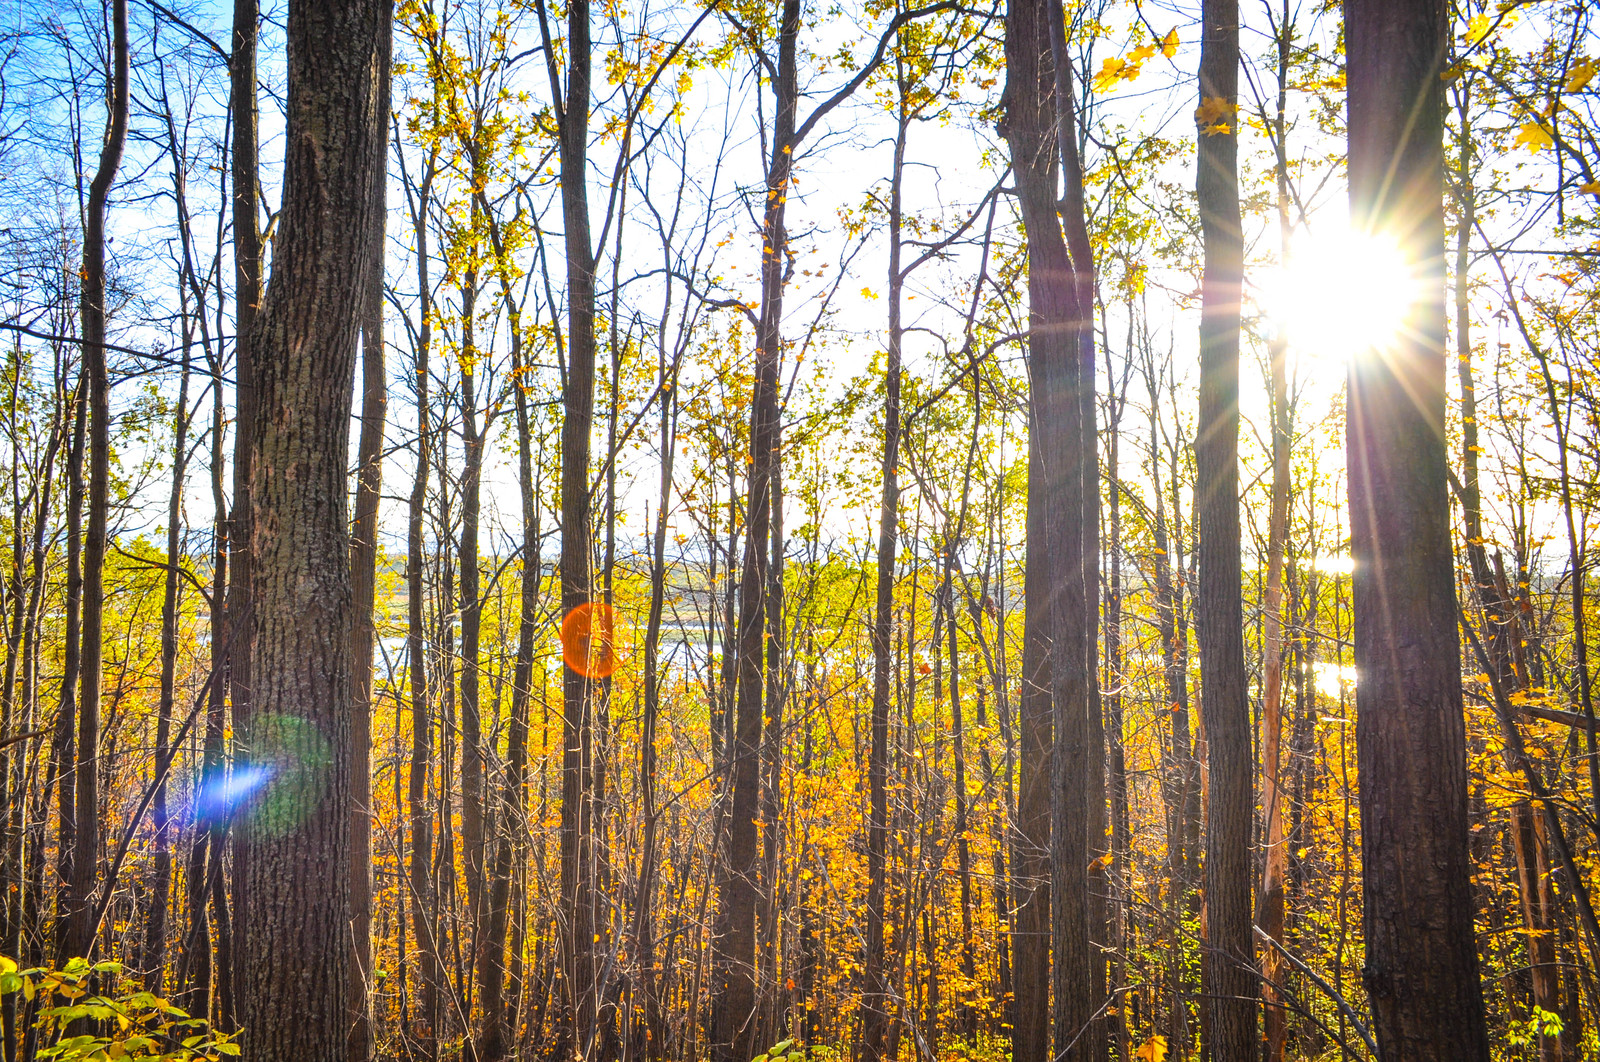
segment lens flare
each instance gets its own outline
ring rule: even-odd
[[[224,819],[240,804],[268,782],[272,772],[268,766],[238,767],[227,775],[204,783],[196,792],[194,797],[196,818],[203,821]]]
[[[589,678],[605,678],[614,673],[621,662],[617,640],[617,627],[614,609],[602,602],[590,602],[576,607],[569,611],[562,623],[560,634],[565,665],[575,672]]]
[[[265,838],[283,837],[297,830],[312,817],[324,799],[333,760],[331,744],[314,722],[290,714],[262,713],[248,723],[245,735],[247,766],[235,771],[229,785],[232,809],[249,822],[255,835]]]

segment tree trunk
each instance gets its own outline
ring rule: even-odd
[[[663,1058],[668,1048],[661,1006],[662,973],[658,974],[653,909],[658,853],[659,806],[656,789],[657,755],[656,742],[661,700],[660,642],[667,581],[666,541],[668,532],[677,434],[676,364],[668,365],[665,348],[666,308],[661,321],[662,346],[658,368],[660,383],[660,476],[656,518],[651,549],[650,594],[644,652],[644,697],[641,723],[639,780],[642,823],[640,866],[634,909],[633,934],[638,955],[637,989],[643,1042],[639,1055],[647,1059]]]
[[[207,694],[206,718],[193,829],[186,862],[186,888],[187,924],[179,959],[180,1004],[192,1014],[210,1014],[213,970],[208,880],[213,875],[220,876],[225,829],[217,798],[223,781],[226,716],[226,646],[228,626],[226,608],[229,549],[227,507],[224,493],[225,423],[221,362],[219,358],[212,360],[211,456],[210,483],[213,508],[212,585],[210,600],[210,662],[212,678]],[[218,970],[218,985],[230,983],[227,970]]]
[[[522,576],[520,584],[518,631],[506,768],[498,794],[498,819],[501,829],[489,877],[485,925],[478,951],[478,975],[483,1020],[478,1046],[478,1062],[499,1062],[511,1049],[506,1033],[516,1031],[506,1000],[506,952],[510,915],[513,865],[523,851],[525,827],[524,792],[527,769],[527,729],[540,582],[541,559],[539,529],[538,488],[534,475],[527,391],[521,308],[514,299],[507,273],[508,264],[498,227],[491,215],[489,229],[510,335],[517,436],[519,493],[522,512]]]
[[[243,721],[250,715],[252,699],[253,579],[253,530],[251,472],[257,406],[255,368],[263,267],[258,198],[259,160],[257,90],[258,0],[234,0],[230,78],[230,107],[233,131],[232,170],[232,208],[236,310],[234,384],[235,401],[233,499],[228,531],[229,548],[225,646],[228,698],[233,709],[235,753]],[[220,867],[231,811],[217,815],[211,839],[211,860]],[[248,856],[234,846],[235,904],[245,896]],[[231,916],[223,909],[227,894],[220,873],[213,876],[213,915],[219,925]],[[228,996],[237,995],[246,972],[241,969],[222,970],[219,954],[218,987],[228,984]],[[240,1016],[237,1005],[223,1007],[224,1027],[235,1026]]]
[[[1019,882],[1014,915],[1014,1017],[1011,1053],[1018,1062],[1094,1058],[1090,1024],[1103,1032],[1096,1010],[1087,884],[1089,803],[1081,781],[1089,764],[1089,682],[1084,575],[1083,414],[1080,373],[1081,333],[1086,324],[1073,265],[1057,214],[1057,164],[1067,140],[1061,127],[1071,105],[1059,98],[1058,65],[1064,56],[1051,23],[1061,18],[1059,6],[1036,0],[1012,0],[1006,13],[1007,109],[1004,122],[1028,244],[1029,338],[1029,481],[1020,752],[1021,774],[1013,874]],[[1051,942],[1055,952],[1053,1013],[1051,1006]],[[1052,1023],[1058,1040],[1056,1055],[1051,1052]]]
[[[768,621],[768,593],[774,485],[780,454],[779,367],[782,355],[782,307],[787,252],[785,216],[794,145],[797,101],[797,46],[801,12],[800,0],[784,0],[779,29],[779,57],[773,90],[777,100],[767,171],[763,227],[762,290],[753,390],[744,559],[740,573],[734,737],[729,753],[731,781],[724,855],[718,864],[715,885],[719,902],[714,933],[711,1045],[712,1062],[743,1062],[756,1054],[755,922],[760,868],[757,837]]]
[[[883,1057],[890,1016],[890,1002],[885,972],[886,864],[888,829],[887,765],[892,671],[892,635],[899,512],[898,472],[901,425],[901,286],[901,192],[908,121],[903,92],[898,107],[888,205],[888,336],[885,373],[884,438],[881,465],[882,482],[876,564],[875,608],[871,637],[873,676],[868,764],[869,816],[867,827],[867,861],[868,877],[861,1056],[864,1062],[874,1062]]]
[[[1526,801],[1511,807],[1511,825],[1527,942],[1533,1006],[1552,1015],[1562,1014],[1560,968],[1557,963],[1556,944],[1557,927],[1555,901],[1550,886],[1550,868],[1543,819]],[[1563,1039],[1561,1035],[1538,1035],[1541,1062],[1563,1062]]]
[[[73,860],[76,826],[76,784],[75,763],[78,681],[80,670],[82,581],[82,518],[85,482],[83,457],[87,432],[87,381],[80,371],[71,402],[72,432],[67,458],[65,613],[61,702],[52,743],[52,757],[58,781],[57,808],[58,875],[64,885],[58,895],[54,945],[58,956],[70,955],[71,935]]]
[[[469,928],[476,948],[483,918],[487,773],[480,702],[482,606],[480,593],[479,544],[482,467],[485,439],[479,423],[475,326],[478,279],[476,268],[468,268],[462,286],[462,346],[459,362],[464,465],[459,483],[461,519],[458,555],[460,645],[461,767],[461,840],[469,908]]]
[[[372,851],[371,728],[373,709],[373,659],[376,642],[375,614],[378,517],[382,482],[382,458],[388,397],[383,326],[384,275],[381,227],[369,253],[371,258],[361,309],[362,404],[357,459],[357,475],[350,559],[353,617],[351,652],[352,681],[351,928],[353,971],[350,1002],[349,1062],[366,1062],[372,1051],[371,979],[373,964],[371,937],[372,905]],[[381,58],[379,115],[387,117],[388,55]],[[374,209],[381,225],[385,214],[384,181],[380,180]],[[378,137],[376,167],[384,174],[386,138]]]
[[[1135,851],[1130,834],[1129,789],[1125,742],[1124,684],[1127,672],[1124,642],[1123,527],[1121,508],[1120,455],[1121,418],[1126,407],[1128,380],[1132,362],[1131,332],[1133,327],[1130,299],[1129,341],[1120,388],[1114,381],[1108,356],[1107,371],[1110,413],[1106,424],[1109,527],[1107,593],[1105,601],[1105,711],[1108,794],[1112,835],[1111,898],[1114,906],[1108,987],[1114,994],[1129,985],[1131,965],[1129,959],[1132,868],[1130,861]],[[1119,994],[1113,1003],[1116,1013],[1111,1019],[1110,1032],[1120,1062],[1131,1062],[1133,1025],[1127,1012],[1130,999]]]
[[[166,557],[161,616],[160,683],[157,717],[156,754],[158,762],[171,759],[170,741],[176,690],[181,595],[180,566],[183,562],[181,526],[183,490],[188,454],[190,355],[185,348],[174,425],[173,455],[167,512]],[[153,882],[147,908],[142,955],[138,966],[150,991],[160,994],[164,973],[169,903],[172,881],[172,817],[169,810],[167,778],[159,778],[152,806],[154,833]]]
[[[1243,244],[1238,195],[1236,120],[1239,17],[1237,0],[1206,0],[1202,14],[1198,180],[1198,200],[1204,244],[1203,253],[1199,410],[1195,448],[1199,583],[1196,614],[1202,666],[1201,707],[1209,757],[1209,800],[1206,807],[1205,911],[1202,949],[1205,1031],[1209,1057],[1217,1062],[1251,1062],[1256,1053],[1254,943],[1252,930],[1250,851],[1253,817],[1251,724],[1244,663],[1238,470],[1238,383]]]
[[[244,867],[240,904],[246,1051],[261,1062],[345,1059],[347,1055],[351,907],[352,603],[347,495],[348,441],[357,340],[382,218],[376,207],[383,169],[385,59],[393,12],[386,0],[352,0],[336,5],[297,4],[289,10],[287,156],[273,279],[253,338],[259,415],[252,431],[252,699],[240,727],[242,777],[256,782],[256,792],[241,813],[239,844]]]
[[[568,292],[568,355],[564,385],[561,442],[561,609],[563,617],[592,604],[593,578],[591,550],[590,445],[594,414],[595,334],[595,262],[588,209],[586,178],[590,100],[590,6],[587,0],[576,0],[568,6],[568,74],[565,99],[560,109],[560,165]],[[586,1057],[598,1040],[599,986],[596,979],[604,926],[595,892],[595,829],[592,786],[594,678],[570,665],[580,647],[564,669],[561,840],[561,895],[568,914],[562,969],[574,1052]]]
[[[428,214],[437,155],[430,154],[414,198],[408,196],[416,245],[416,271],[419,295],[418,326],[414,343],[414,379],[417,426],[416,462],[408,505],[407,538],[407,656],[412,730],[412,746],[407,783],[410,853],[408,890],[421,984],[421,1017],[408,1032],[417,1058],[429,1062],[435,1057],[441,1012],[439,1008],[441,973],[433,920],[433,820],[429,779],[433,755],[431,703],[429,697],[425,572],[427,562],[425,531],[429,469],[433,459],[430,399],[430,358],[432,331]]]
[[[88,199],[84,234],[80,308],[83,360],[88,406],[88,452],[87,523],[83,557],[83,604],[75,778],[75,813],[74,848],[69,886],[71,896],[67,955],[89,957],[95,940],[94,899],[99,843],[100,702],[104,621],[104,570],[109,502],[110,429],[109,384],[106,361],[106,249],[105,220],[109,193],[119,167],[127,136],[129,100],[129,45],[126,0],[112,0],[113,68],[107,131]]]
[[[1068,474],[1077,480],[1078,547],[1066,563],[1077,563],[1083,602],[1072,606],[1072,592],[1061,598],[1062,608],[1070,609],[1057,632],[1082,667],[1082,693],[1078,693],[1077,678],[1054,671],[1056,728],[1051,800],[1054,839],[1066,831],[1085,834],[1084,858],[1073,863],[1069,848],[1054,842],[1051,872],[1054,894],[1086,909],[1086,962],[1073,954],[1078,912],[1054,904],[1051,938],[1059,956],[1065,939],[1068,951],[1054,965],[1056,1058],[1073,1054],[1095,1060],[1106,1056],[1106,957],[1100,948],[1107,942],[1106,903],[1106,735],[1099,690],[1099,452],[1094,393],[1094,308],[1099,303],[1083,181],[1083,138],[1061,0],[1048,2],[1056,145],[1061,162],[1061,200],[1058,209],[1072,276],[1072,323],[1077,374],[1074,385],[1078,419]],[[1066,993],[1084,993],[1086,1000],[1064,1001]]]
[[[1470,1062],[1488,1057],[1470,894],[1464,726],[1446,483],[1442,185],[1443,85],[1439,75],[1450,32],[1446,7],[1440,0],[1344,0],[1348,47],[1350,196],[1353,227],[1394,238],[1418,283],[1403,331],[1383,348],[1356,353],[1348,379],[1347,452],[1352,540],[1358,760],[1360,785],[1366,983],[1382,1062]]]
[[[1287,366],[1288,336],[1280,332],[1268,345],[1271,478],[1267,569],[1264,596],[1261,727],[1262,803],[1266,827],[1265,850],[1256,921],[1268,936],[1285,948],[1285,888],[1289,847],[1285,831],[1282,754],[1283,734],[1283,671],[1286,655],[1283,618],[1283,590],[1291,468],[1292,429]],[[1292,14],[1286,2],[1276,25],[1278,91],[1273,129],[1274,165],[1281,257],[1287,259],[1291,234],[1286,109],[1292,36]],[[1264,1062],[1283,1062],[1288,1016],[1282,991],[1288,968],[1278,948],[1268,946],[1261,951],[1265,1044]]]

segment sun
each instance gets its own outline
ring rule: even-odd
[[[1343,362],[1368,350],[1389,348],[1402,336],[1408,317],[1420,294],[1420,283],[1397,242],[1380,234],[1360,233],[1343,224],[1324,224],[1301,232],[1291,244],[1287,262],[1265,275],[1257,289],[1256,298],[1270,335],[1286,337],[1291,354],[1297,358]]]

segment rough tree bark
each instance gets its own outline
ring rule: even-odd
[[[381,216],[376,207],[383,168],[385,58],[394,8],[388,0],[347,0],[329,4],[293,3],[288,12],[288,113],[284,195],[272,279],[252,341],[258,414],[251,434],[252,578],[252,700],[240,724],[240,775],[257,787],[241,814],[238,842],[245,866],[239,905],[246,1052],[260,1062],[329,1062],[346,1059],[351,971],[350,914],[352,691],[350,549],[347,496],[348,440],[357,340],[371,270],[350,265],[370,262]]]
[[[1394,240],[1418,283],[1402,330],[1390,343],[1354,355],[1348,377],[1347,453],[1352,541],[1358,761],[1363,858],[1363,924],[1367,950],[1365,977],[1382,1062],[1470,1062],[1488,1057],[1470,894],[1464,726],[1446,480],[1445,417],[1442,61],[1449,41],[1448,6],[1441,0],[1345,0],[1348,75],[1350,200],[1353,227]]]
[[[1201,709],[1209,756],[1210,799],[1206,806],[1206,845],[1202,964],[1205,1029],[1209,1057],[1218,1062],[1250,1062],[1256,1052],[1254,945],[1252,929],[1250,848],[1253,820],[1251,724],[1244,659],[1238,464],[1238,381],[1243,242],[1238,191],[1236,109],[1239,60],[1239,16],[1237,0],[1205,0],[1202,9],[1197,191],[1203,239],[1199,409],[1195,447],[1198,570],[1197,625],[1202,668]]]
[[[1069,592],[1058,600],[1064,611],[1057,633],[1075,662],[1072,672],[1053,670],[1055,731],[1052,776],[1052,838],[1084,836],[1085,848],[1080,858],[1070,846],[1055,842],[1052,848],[1052,895],[1066,898],[1052,907],[1052,942],[1058,956],[1053,971],[1055,1057],[1103,1058],[1107,1043],[1106,961],[1101,947],[1108,942],[1106,857],[1105,742],[1099,683],[1100,496],[1097,433],[1095,311],[1098,299],[1093,247],[1089,236],[1082,157],[1082,125],[1074,85],[1075,72],[1067,38],[1067,18],[1062,0],[1049,0],[1047,11],[1054,87],[1053,109],[1063,191],[1057,208],[1068,253],[1073,317],[1071,322],[1076,373],[1072,398],[1077,408],[1077,438],[1069,438],[1068,475],[1076,478],[1076,507],[1066,509],[1066,519],[1079,521],[1075,559],[1079,570],[1069,576]],[[1086,919],[1087,942],[1078,954],[1079,918]],[[1081,600],[1074,603],[1071,582],[1081,585]],[[1062,498],[1063,506],[1073,505],[1073,491]]]
[[[1089,681],[1083,572],[1083,406],[1079,393],[1081,311],[1072,262],[1057,212],[1061,132],[1052,20],[1061,18],[1060,6],[1038,0],[1011,0],[1006,11],[1007,109],[1001,128],[1010,148],[1019,206],[1028,240],[1029,338],[1029,480],[1022,693],[1020,715],[1020,782],[1013,876],[1017,882],[1013,934],[1015,1007],[1011,1051],[1018,1062],[1091,1058],[1090,1036],[1080,1036],[1094,1018],[1091,942],[1087,899],[1088,807],[1080,782],[1087,765]],[[1051,1009],[1051,942],[1055,950],[1056,1005]],[[1055,1056],[1051,1052],[1052,1023],[1062,1041]]]

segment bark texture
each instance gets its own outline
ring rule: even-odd
[[[1202,964],[1204,1030],[1210,1058],[1217,1062],[1250,1062],[1256,1053],[1254,946],[1252,931],[1250,846],[1253,820],[1251,725],[1244,658],[1238,463],[1240,302],[1243,268],[1243,242],[1238,191],[1236,106],[1239,62],[1239,12],[1236,0],[1206,0],[1202,9],[1197,187],[1203,242],[1199,410],[1195,448],[1198,543],[1197,631],[1202,664],[1201,709],[1209,756],[1210,799],[1206,807],[1206,842]]]
[[[352,691],[350,549],[347,499],[348,441],[357,340],[370,270],[350,266],[370,262],[382,169],[384,57],[394,8],[386,0],[349,0],[328,4],[295,3],[288,15],[288,116],[284,198],[273,275],[253,341],[258,409],[251,437],[253,695],[249,711],[240,720],[237,777],[257,787],[241,811],[238,843],[245,857],[238,904],[243,935],[241,965],[247,1055],[262,1062],[318,1062],[346,1058],[351,971],[350,914]]]
[[[1418,284],[1405,326],[1389,345],[1355,354],[1349,368],[1347,450],[1352,541],[1358,761],[1363,858],[1363,920],[1367,950],[1364,975],[1382,1062],[1470,1062],[1488,1057],[1469,883],[1467,796],[1459,640],[1446,489],[1445,414],[1442,60],[1448,44],[1448,12],[1443,0],[1346,0],[1350,191],[1353,226],[1397,243]]]
[[[1087,319],[1057,208],[1058,162],[1074,158],[1064,126],[1072,106],[1061,90],[1067,71],[1058,71],[1060,7],[1040,0],[1012,0],[1006,11],[1007,109],[1002,130],[1008,141],[1028,246],[1029,478],[1022,693],[1019,716],[1020,783],[1013,873],[1015,888],[1012,1054],[1020,1062],[1092,1058],[1096,992],[1088,905],[1089,813],[1087,775],[1100,769],[1089,760],[1090,679],[1084,572],[1084,427],[1080,357]],[[1052,1025],[1059,1043],[1051,1054]]]

